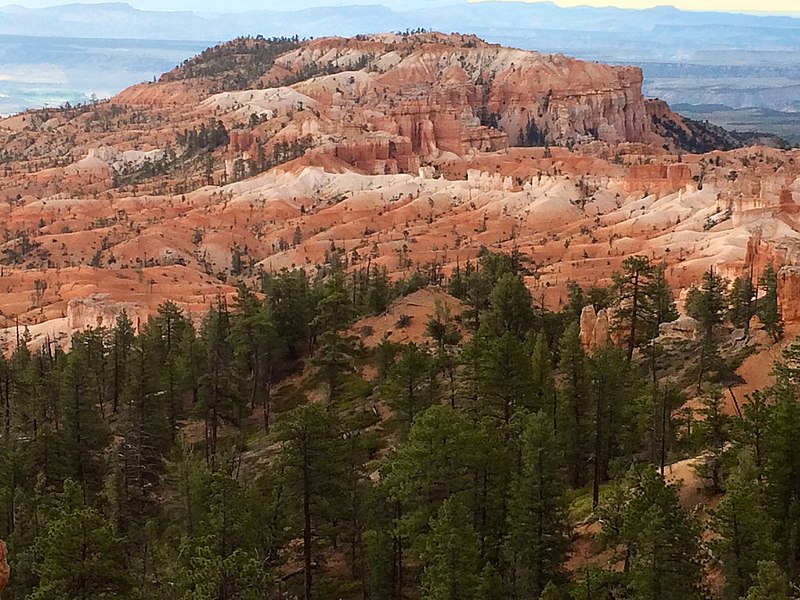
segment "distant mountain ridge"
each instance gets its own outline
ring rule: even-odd
[[[344,6],[324,6],[294,10],[255,10],[238,13],[210,14],[185,11],[180,12],[139,10],[126,3],[70,4],[38,9],[31,9],[16,5],[0,7],[0,15],[14,16],[0,23],[0,34],[83,37],[165,39],[229,39],[232,35],[261,34],[266,36],[293,34],[305,36],[344,35],[386,30],[388,23],[395,29],[422,27],[446,31],[448,25],[456,30],[468,30],[501,28],[509,34],[521,30],[541,30],[632,33],[639,32],[659,37],[659,27],[679,27],[693,33],[702,30],[712,38],[728,39],[728,46],[733,45],[735,35],[747,33],[755,45],[761,45],[757,34],[773,30],[796,31],[785,43],[793,48],[800,45],[800,19],[782,16],[763,16],[718,12],[687,12],[665,6],[645,10],[581,7],[563,8],[551,3],[507,2],[454,2],[449,6],[395,9],[380,3]]]
[[[395,0],[377,0],[371,5],[307,7],[310,1],[299,1],[297,10],[255,10],[234,14],[206,14],[198,12],[166,12],[139,10],[125,3],[75,4],[39,9],[12,6],[0,8],[0,35],[116,40],[121,39],[165,40],[186,42],[193,50],[170,63],[175,53],[151,49],[141,55],[118,56],[105,67],[106,78],[117,71],[119,83],[88,89],[80,82],[92,78],[72,74],[83,65],[80,56],[49,55],[46,60],[33,60],[40,50],[29,40],[23,40],[21,68],[41,72],[41,65],[56,64],[73,90],[85,89],[86,94],[118,90],[143,79],[150,79],[204,47],[243,35],[322,37],[421,29],[473,33],[493,43],[611,64],[639,66],[644,71],[644,95],[660,98],[672,104],[722,104],[737,109],[754,107],[793,113],[800,111],[800,19],[783,16],[763,16],[715,12],[684,12],[668,6],[642,10],[585,7],[563,8],[551,3],[501,2],[457,2],[447,6],[420,7],[420,3],[402,4]],[[16,61],[0,46],[0,73]],[[97,72],[96,61],[91,62],[90,71]]]

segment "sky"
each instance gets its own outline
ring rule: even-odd
[[[405,7],[420,7],[436,5],[451,5],[459,2],[459,0],[122,0],[140,9],[151,10],[192,10],[198,12],[209,12],[222,13],[261,9],[289,10],[324,5],[382,4],[401,9]],[[684,10],[709,10],[729,12],[800,13],[800,8],[796,0],[745,0],[557,0],[557,4],[564,6],[589,5],[596,6],[614,6],[625,8],[641,9],[659,5],[669,4]],[[75,2],[88,3],[96,3],[110,0],[0,0],[0,6],[15,4],[35,8]],[[461,0],[465,2],[478,0]]]

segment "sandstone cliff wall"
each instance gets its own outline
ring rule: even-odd
[[[132,322],[135,328],[147,321],[148,315],[147,308],[137,303],[125,302],[114,302],[108,294],[96,294],[83,298],[74,298],[67,303],[67,326],[69,330],[74,332],[84,330],[88,328],[96,328],[103,327],[109,329],[114,328],[117,318],[124,312]]]
[[[785,266],[778,271],[778,295],[779,305],[784,322],[789,324],[796,323],[800,323],[800,267],[794,266]]]

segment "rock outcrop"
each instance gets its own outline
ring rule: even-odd
[[[606,310],[595,311],[594,307],[590,305],[583,308],[580,318],[580,334],[582,345],[587,352],[592,353],[607,346],[610,340],[610,333],[608,316]]]
[[[659,327],[659,336],[666,338],[679,339],[693,341],[697,339],[698,331],[698,323],[694,318],[687,316],[680,316],[677,320],[666,323],[662,323]]]
[[[778,273],[778,301],[782,317],[785,323],[800,323],[800,266],[783,266]]]
[[[70,331],[82,331],[88,328],[101,328],[111,329],[115,326],[117,318],[124,312],[132,322],[136,329],[147,320],[148,312],[146,308],[140,304],[131,302],[113,302],[109,294],[95,294],[84,298],[72,298],[67,305],[67,325]]]
[[[649,193],[668,193],[677,191],[693,183],[693,175],[689,165],[682,163],[668,165],[660,164],[632,165],[629,170],[625,183],[628,190],[644,190]]]

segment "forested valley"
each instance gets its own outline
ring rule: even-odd
[[[711,271],[688,294],[685,311],[697,320],[697,340],[665,340],[658,327],[679,317],[662,267],[642,257],[630,257],[609,287],[584,289],[574,283],[559,313],[545,310],[533,300],[525,282],[527,257],[482,251],[477,261],[463,265],[445,282],[420,272],[394,283],[375,266],[348,272],[334,263],[312,278],[301,270],[262,275],[255,289],[241,285],[235,299],[217,298],[198,328],[176,304],[166,303],[140,330],[122,313],[113,329],[91,329],[74,336],[69,352],[50,344],[29,350],[23,329],[13,353],[0,360],[0,538],[7,540],[11,575],[4,600],[219,599],[501,600],[506,599],[794,599],[800,548],[800,344],[788,344],[774,367],[774,385],[739,401],[731,415],[724,395],[747,352],[751,323],[777,343],[783,334],[773,272],[769,267],[758,281],[726,281]],[[439,302],[428,318],[422,343],[395,343],[387,330],[375,346],[362,344],[357,319],[384,313],[394,300],[429,286],[460,299],[463,311]],[[671,463],[690,459],[712,502],[700,508],[681,505],[679,484],[667,482]],[[588,305],[610,313],[613,343],[588,350],[582,342],[579,320]],[[403,314],[393,328],[400,332],[412,319]],[[589,552],[576,552],[579,540],[589,543]]]

